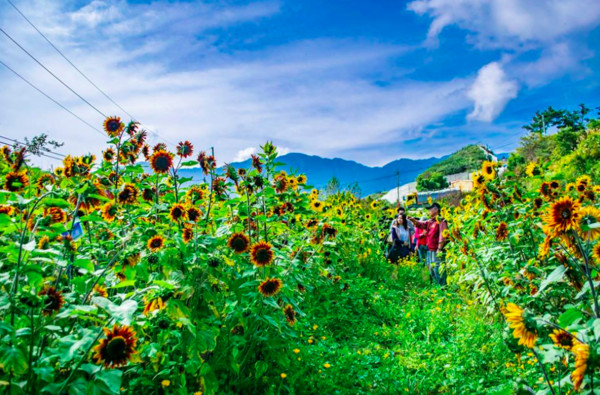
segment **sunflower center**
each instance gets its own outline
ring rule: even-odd
[[[120,125],[120,123],[115,120],[112,120],[107,122],[107,129],[111,132],[116,132],[118,129]]]
[[[232,245],[235,250],[242,250],[246,247],[246,243],[244,239],[240,237],[236,237],[236,238],[232,240]]]
[[[159,157],[155,159],[155,167],[160,170],[168,170],[169,166],[169,161],[166,157],[162,156]]]
[[[571,210],[567,209],[569,208],[564,208],[561,212],[561,216],[563,219],[567,219],[571,218]]]
[[[159,239],[154,239],[152,242],[152,247],[154,248],[158,248],[162,245],[162,241]]]
[[[264,248],[261,248],[256,251],[256,260],[259,262],[264,263],[269,261],[270,259],[270,252],[268,249]]]
[[[125,339],[121,336],[116,336],[109,341],[106,347],[106,352],[108,360],[120,360],[126,357],[127,354],[126,349],[127,345]]]

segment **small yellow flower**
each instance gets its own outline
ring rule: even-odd
[[[287,377],[286,373],[281,373],[280,377],[283,379],[285,379]]]
[[[318,329],[318,325],[315,324],[313,327],[313,330],[317,330]]]
[[[300,350],[297,348],[292,351],[296,354],[300,353]]]
[[[161,383],[162,387],[166,387],[170,386],[170,381],[168,380],[163,380]]]
[[[308,343],[311,344],[314,342],[313,339],[308,339]]]
[[[324,336],[322,336],[322,340],[326,340],[326,337]]]
[[[328,363],[325,363],[323,366],[328,369],[329,368],[332,366]]]

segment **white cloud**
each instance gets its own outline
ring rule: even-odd
[[[297,42],[250,52],[221,51],[219,47],[200,33],[206,28],[187,16],[215,14],[224,25],[257,21],[278,11],[278,3],[264,2],[247,4],[240,13],[217,3],[155,3],[143,6],[132,6],[120,1],[104,1],[102,10],[113,5],[120,11],[114,20],[98,24],[81,34],[81,23],[67,16],[82,11],[57,8],[56,3],[38,0],[32,4],[23,2],[20,6],[27,15],[37,15],[34,21],[43,32],[53,32],[50,37],[79,67],[128,111],[169,141],[191,140],[198,151],[214,145],[218,162],[229,162],[245,149],[258,146],[271,139],[282,153],[289,150],[333,157],[343,152],[353,152],[353,159],[369,163],[382,161],[377,146],[419,136],[423,128],[472,105],[464,93],[471,82],[467,79],[430,82],[413,81],[396,74],[394,84],[383,87],[374,84],[363,75],[384,66],[389,60],[410,54],[411,48],[343,40],[314,40]],[[81,154],[90,151],[97,152],[106,140],[0,68],[0,130],[15,138],[47,132],[54,139],[66,142],[63,152]],[[125,116],[73,70],[15,16],[3,13],[0,22],[71,86],[107,114]],[[32,81],[82,117],[100,128],[103,119],[61,86],[35,64],[5,41],[0,41],[0,51],[6,60]],[[181,23],[174,37],[160,29]],[[162,14],[164,25],[156,26],[144,20],[156,20]],[[390,152],[389,157],[396,157],[398,153]]]
[[[432,18],[427,38],[434,43],[440,33],[448,26],[455,25],[472,33],[471,39],[479,46],[486,47],[518,48],[524,46],[555,42],[559,38],[580,31],[589,31],[600,24],[600,2],[595,0],[437,0],[415,0],[408,4],[408,9],[420,15],[426,15]]]
[[[486,65],[480,69],[473,84],[468,92],[468,96],[474,101],[474,110],[468,115],[468,119],[489,122],[493,121],[502,111],[508,102],[517,96],[518,89],[518,85],[515,81],[509,80],[501,66],[498,62],[493,62]]]
[[[256,154],[258,148],[254,147],[248,147],[237,152],[236,156],[234,157],[232,161],[235,162],[241,162],[251,157],[251,155]]]

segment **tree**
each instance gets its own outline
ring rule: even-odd
[[[438,172],[427,172],[422,174],[417,177],[417,191],[434,191],[447,188],[450,186],[446,178],[442,173]]]
[[[328,181],[327,185],[325,189],[326,195],[334,195],[341,191],[341,185],[339,179],[334,176]]]

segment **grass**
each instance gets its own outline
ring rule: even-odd
[[[502,339],[502,326],[491,317],[485,316],[483,307],[476,304],[453,287],[442,288],[429,284],[425,269],[420,265],[390,268],[388,278],[350,278],[348,284],[353,292],[341,292],[337,289],[321,293],[318,298],[333,299],[334,308],[330,311],[317,308],[310,313],[319,318],[314,322],[298,323],[301,334],[297,344],[284,352],[292,353],[294,362],[278,390],[282,392],[303,393],[353,394],[358,393],[510,393],[511,374],[506,367],[512,356]]]

